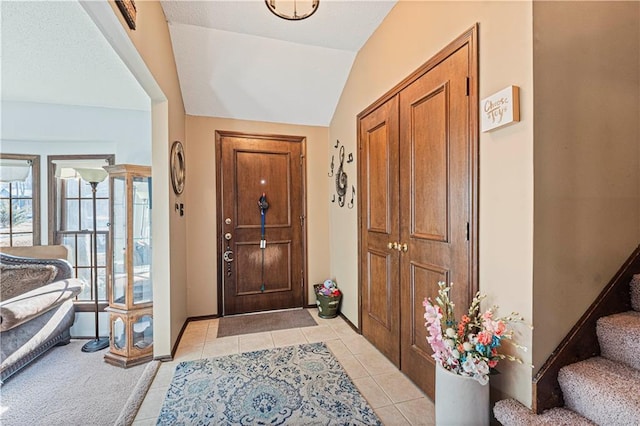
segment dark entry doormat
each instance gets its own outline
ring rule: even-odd
[[[246,315],[222,317],[219,321],[217,337],[221,337],[238,335],[293,328],[298,328],[318,325],[306,309],[300,309],[298,310],[292,310]]]

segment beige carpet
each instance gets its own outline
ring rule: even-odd
[[[222,317],[219,322],[217,337],[222,337],[285,329],[313,326],[318,325],[306,309],[291,310],[245,315]]]
[[[139,365],[126,369],[113,366],[102,361],[107,349],[92,353],[80,352],[85,340],[73,340],[69,345],[54,348],[8,381],[0,389],[0,423],[4,426],[45,425],[49,426],[66,425],[113,425],[122,413],[127,420],[133,418],[155,374],[158,362]],[[147,376],[148,383],[143,392],[137,385],[142,375]],[[137,389],[138,396],[129,401],[131,393]],[[130,424],[129,420],[120,424]]]

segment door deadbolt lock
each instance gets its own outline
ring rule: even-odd
[[[224,252],[223,257],[224,261],[227,262],[233,262],[234,258],[233,257],[233,252],[230,250],[228,250]]]
[[[232,236],[232,234],[230,233],[226,233],[224,236],[224,237],[227,241],[231,240]]]

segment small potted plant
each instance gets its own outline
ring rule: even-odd
[[[433,357],[436,362],[436,424],[489,424],[489,375],[495,372],[499,361],[505,359],[522,363],[522,359],[497,351],[504,341],[508,341],[519,349],[526,351],[525,347],[513,342],[513,330],[508,326],[525,321],[518,313],[513,312],[507,317],[495,317],[496,305],[483,312],[480,309],[480,303],[486,296],[477,293],[471,303],[467,313],[457,320],[454,311],[455,306],[450,297],[451,287],[442,282],[438,282],[439,290],[435,302],[428,298],[424,300],[427,340],[434,352]]]

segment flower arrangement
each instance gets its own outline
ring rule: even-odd
[[[341,292],[334,281],[330,279],[324,281],[324,283],[316,288],[317,293],[325,296],[332,297],[337,297],[341,295]]]
[[[456,374],[472,377],[483,385],[488,383],[488,375],[496,372],[495,368],[500,360],[505,359],[522,363],[522,360],[511,355],[498,353],[498,349],[504,340],[509,340],[516,347],[526,351],[526,347],[517,344],[512,340],[514,331],[507,328],[508,324],[519,323],[524,321],[516,311],[505,317],[495,317],[496,305],[483,313],[480,310],[480,303],[486,296],[477,293],[472,301],[467,314],[463,315],[459,321],[455,320],[454,309],[455,305],[450,298],[450,288],[443,282],[438,282],[439,290],[435,305],[430,298],[425,298],[424,302],[427,333],[427,341],[434,352],[433,357],[442,367]]]

